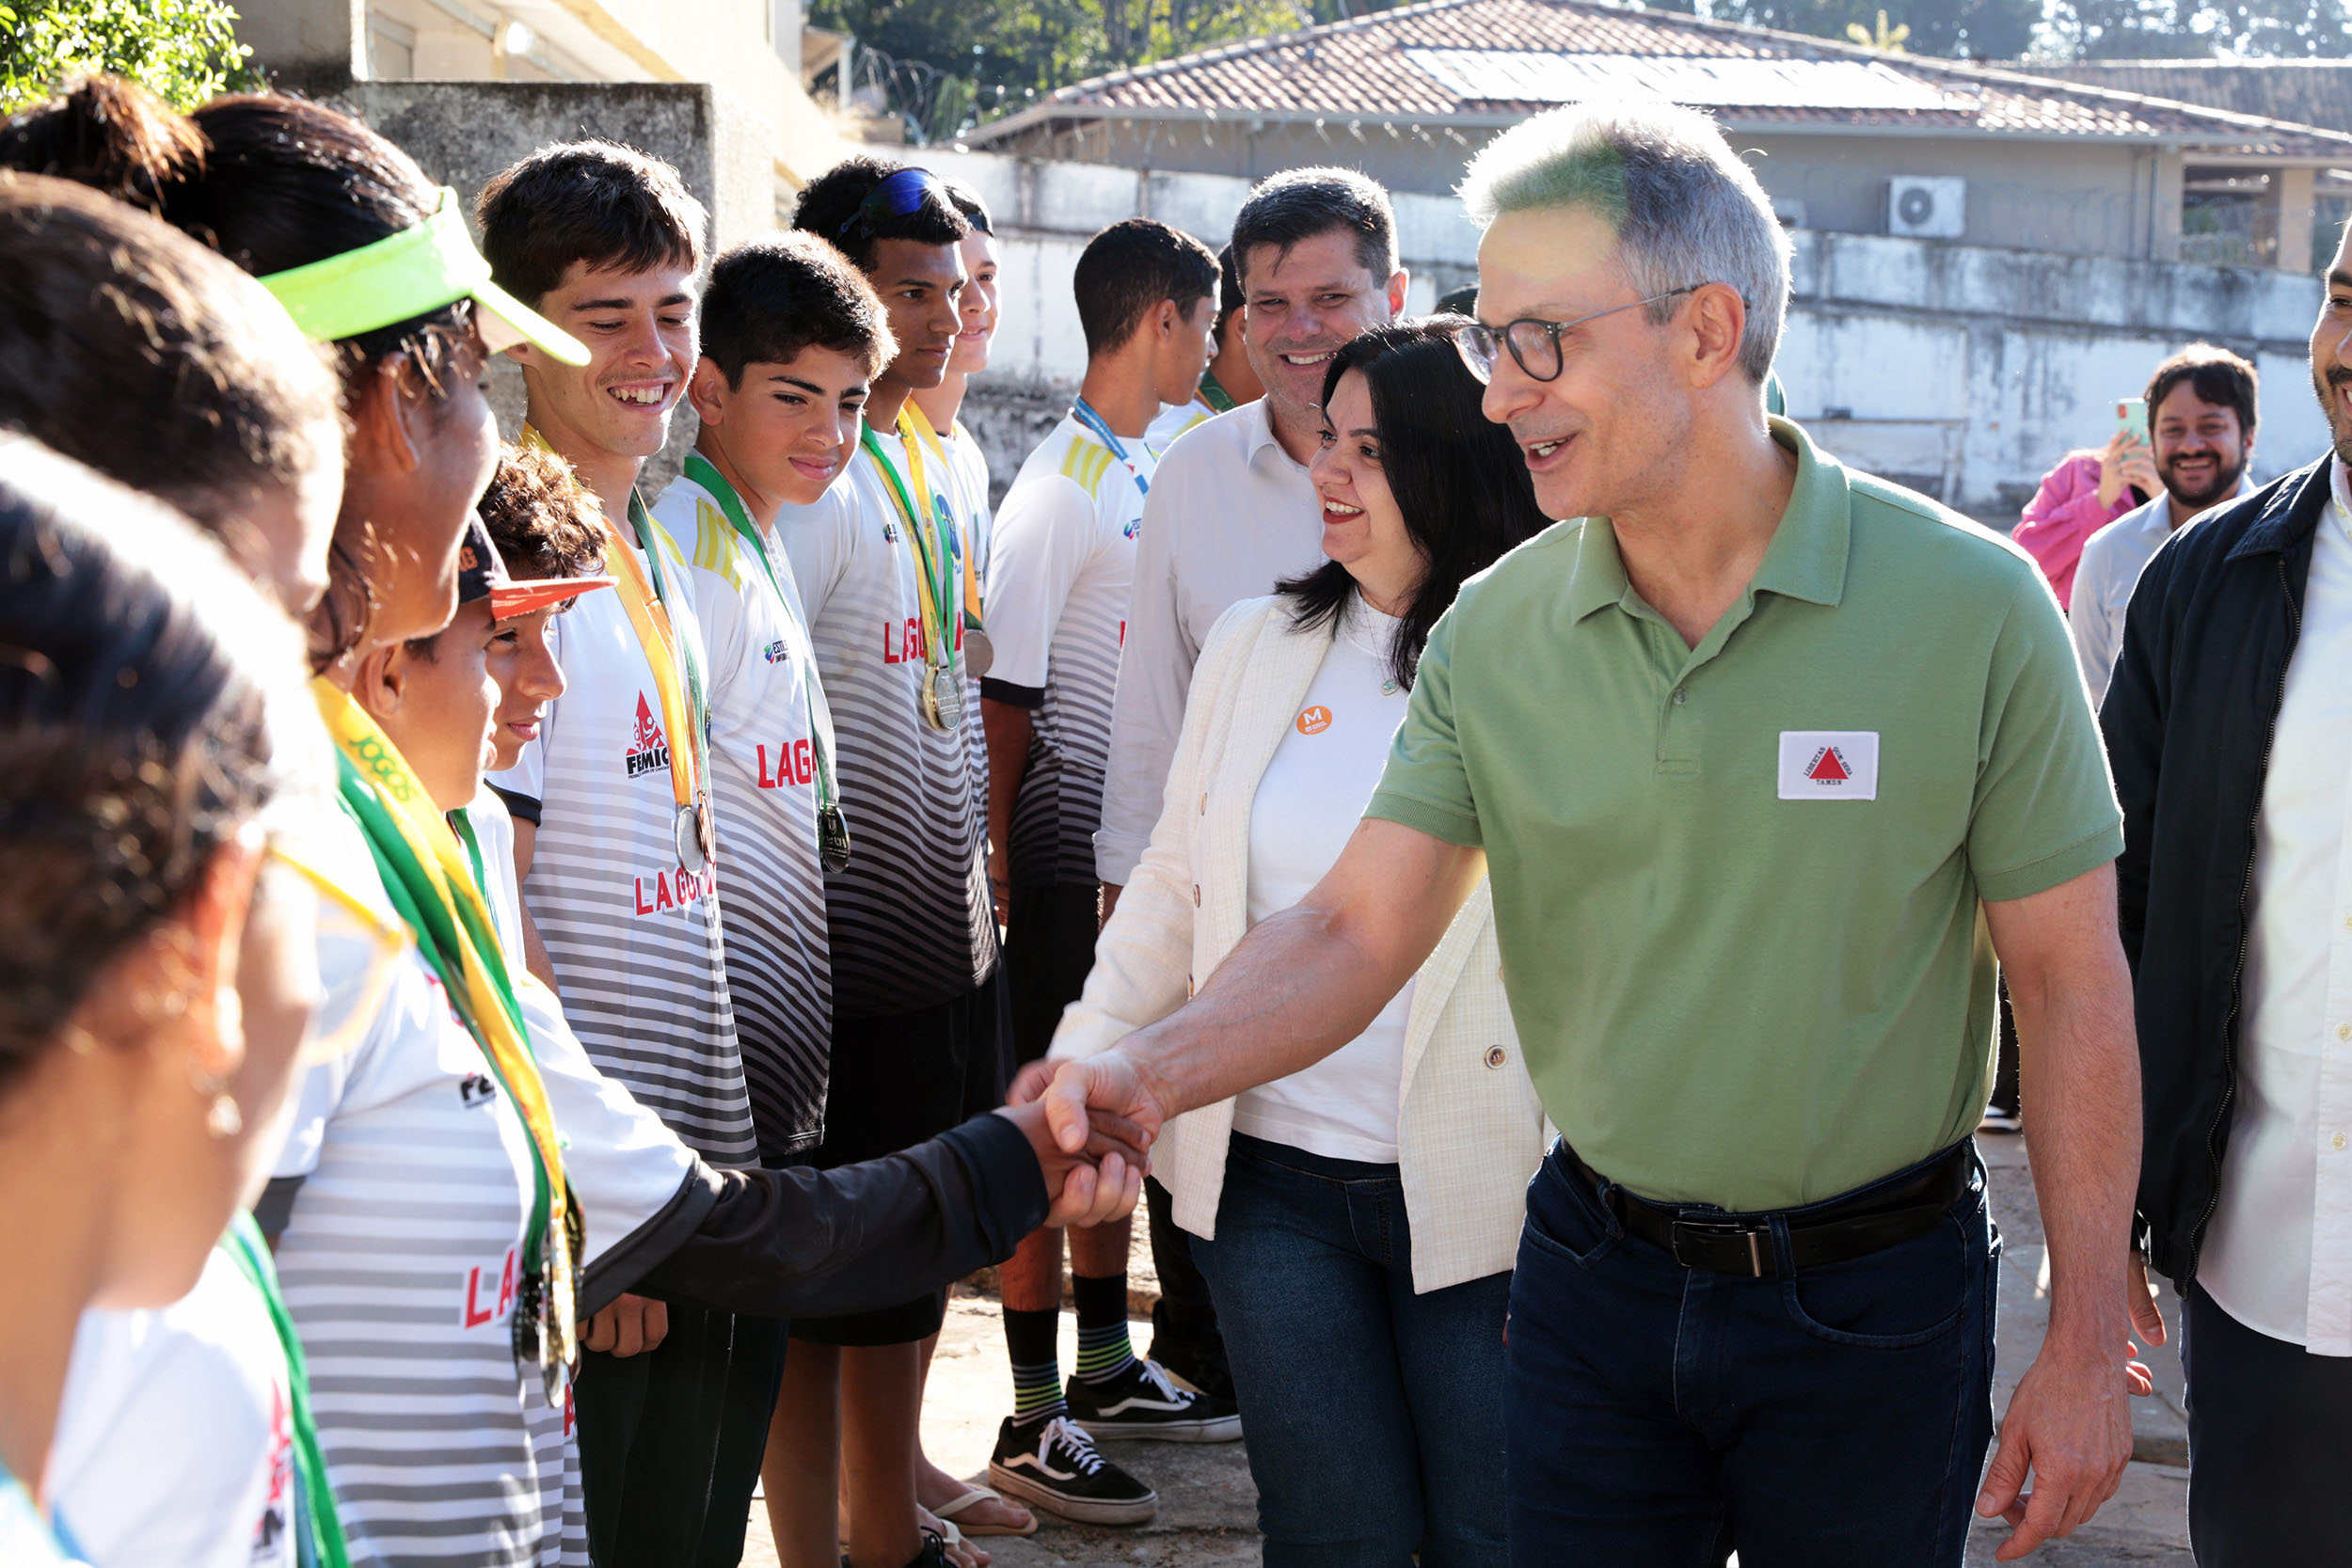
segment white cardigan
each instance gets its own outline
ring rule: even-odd
[[[1219,619],[1200,654],[1152,842],[1100,939],[1083,996],[1065,1012],[1049,1054],[1060,1058],[1091,1055],[1176,1010],[1248,929],[1248,848],[1253,797],[1269,761],[1310,689],[1331,641],[1328,627],[1300,631],[1277,598],[1237,603]],[[1529,1178],[1541,1161],[1549,1129],[1523,1063],[1502,981],[1489,888],[1483,879],[1419,974],[1406,1028],[1400,1089],[1399,1164],[1411,1230],[1415,1291],[1423,1292],[1512,1269]],[[1177,1224],[1213,1239],[1235,1106],[1231,1099],[1175,1117],[1153,1148],[1152,1172],[1170,1191]]]

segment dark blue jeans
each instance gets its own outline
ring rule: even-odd
[[[1502,1338],[1510,1275],[1500,1274],[1416,1296],[1412,1285],[1410,1232],[1397,1167],[1332,1159],[1238,1134],[1232,1139],[1214,1241],[1192,1238],[1193,1256],[1209,1283],[1224,1335],[1244,1422],[1267,1568],[1411,1568],[1418,1551],[1421,1568],[1502,1568],[1506,1561],[1502,1453]]]
[[[1683,1268],[1668,1252],[1627,1234],[1556,1147],[1534,1180],[1512,1293],[1505,1407],[1511,1560],[1526,1568],[1717,1568],[1736,1549],[1743,1568],[1959,1568],[1992,1425],[1991,1379],[1998,1246],[1979,1180],[1932,1231],[1867,1257],[1788,1275],[1788,1225],[1776,1218],[1772,1240],[1785,1277],[1761,1279]]]
[[[2352,1553],[2352,1491],[2344,1483],[2344,1458],[2352,1449],[2352,1359],[2311,1354],[2300,1345],[2269,1338],[2237,1322],[2199,1285],[2191,1284],[2180,1316],[2189,1428],[2188,1531],[2199,1568],[2314,1568],[2344,1563]]]

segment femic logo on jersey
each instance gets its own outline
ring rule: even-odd
[[[636,724],[626,756],[627,777],[634,779],[653,770],[667,768],[670,760],[664,735],[644,694],[641,691],[637,707]]]

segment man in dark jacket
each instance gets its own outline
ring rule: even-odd
[[[2190,1526],[2201,1568],[2342,1563],[2352,1533],[2352,1496],[2340,1472],[2352,1437],[2352,261],[2339,248],[2310,348],[2313,385],[2330,423],[2334,453],[2184,528],[2158,551],[2135,591],[2102,720],[2125,822],[2126,850],[2118,863],[2122,934],[2134,972],[2146,1120],[2137,1221],[2144,1258],[2182,1292],[2190,1427]],[[2163,1326],[2139,1271],[2134,1313],[2143,1334],[2161,1341]]]

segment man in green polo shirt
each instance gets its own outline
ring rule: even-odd
[[[1067,1140],[1089,1101],[1149,1124],[1300,1069],[1355,1037],[1427,956],[1480,877],[1490,872],[1506,983],[1528,1066],[1563,1138],[1534,1182],[1513,1292],[1506,1415],[1513,1561],[1652,1564],[1959,1565],[1973,1505],[2015,1525],[2003,1561],[2073,1529],[2113,1492],[2131,1449],[2124,1267],[2138,1150],[2137,1074],[2110,863],[2122,843],[2101,746],[2055,602],[2022,554],[1931,502],[1841,467],[1762,403],[1788,290],[1788,245],[1754,177],[1703,116],[1647,104],[1563,110],[1525,122],[1482,152],[1464,189],[1482,241],[1478,319],[1460,345],[1525,455],[1553,528],[1469,584],[1433,633],[1384,782],[1343,860],[1301,905],[1262,921],[1185,1006],[1100,1056],[1065,1065],[1049,1092]],[[1972,1144],[1992,1072],[1996,951],[2014,997],[2053,1291],[2050,1333],[2010,1405],[1987,1474],[1995,1246]]]

